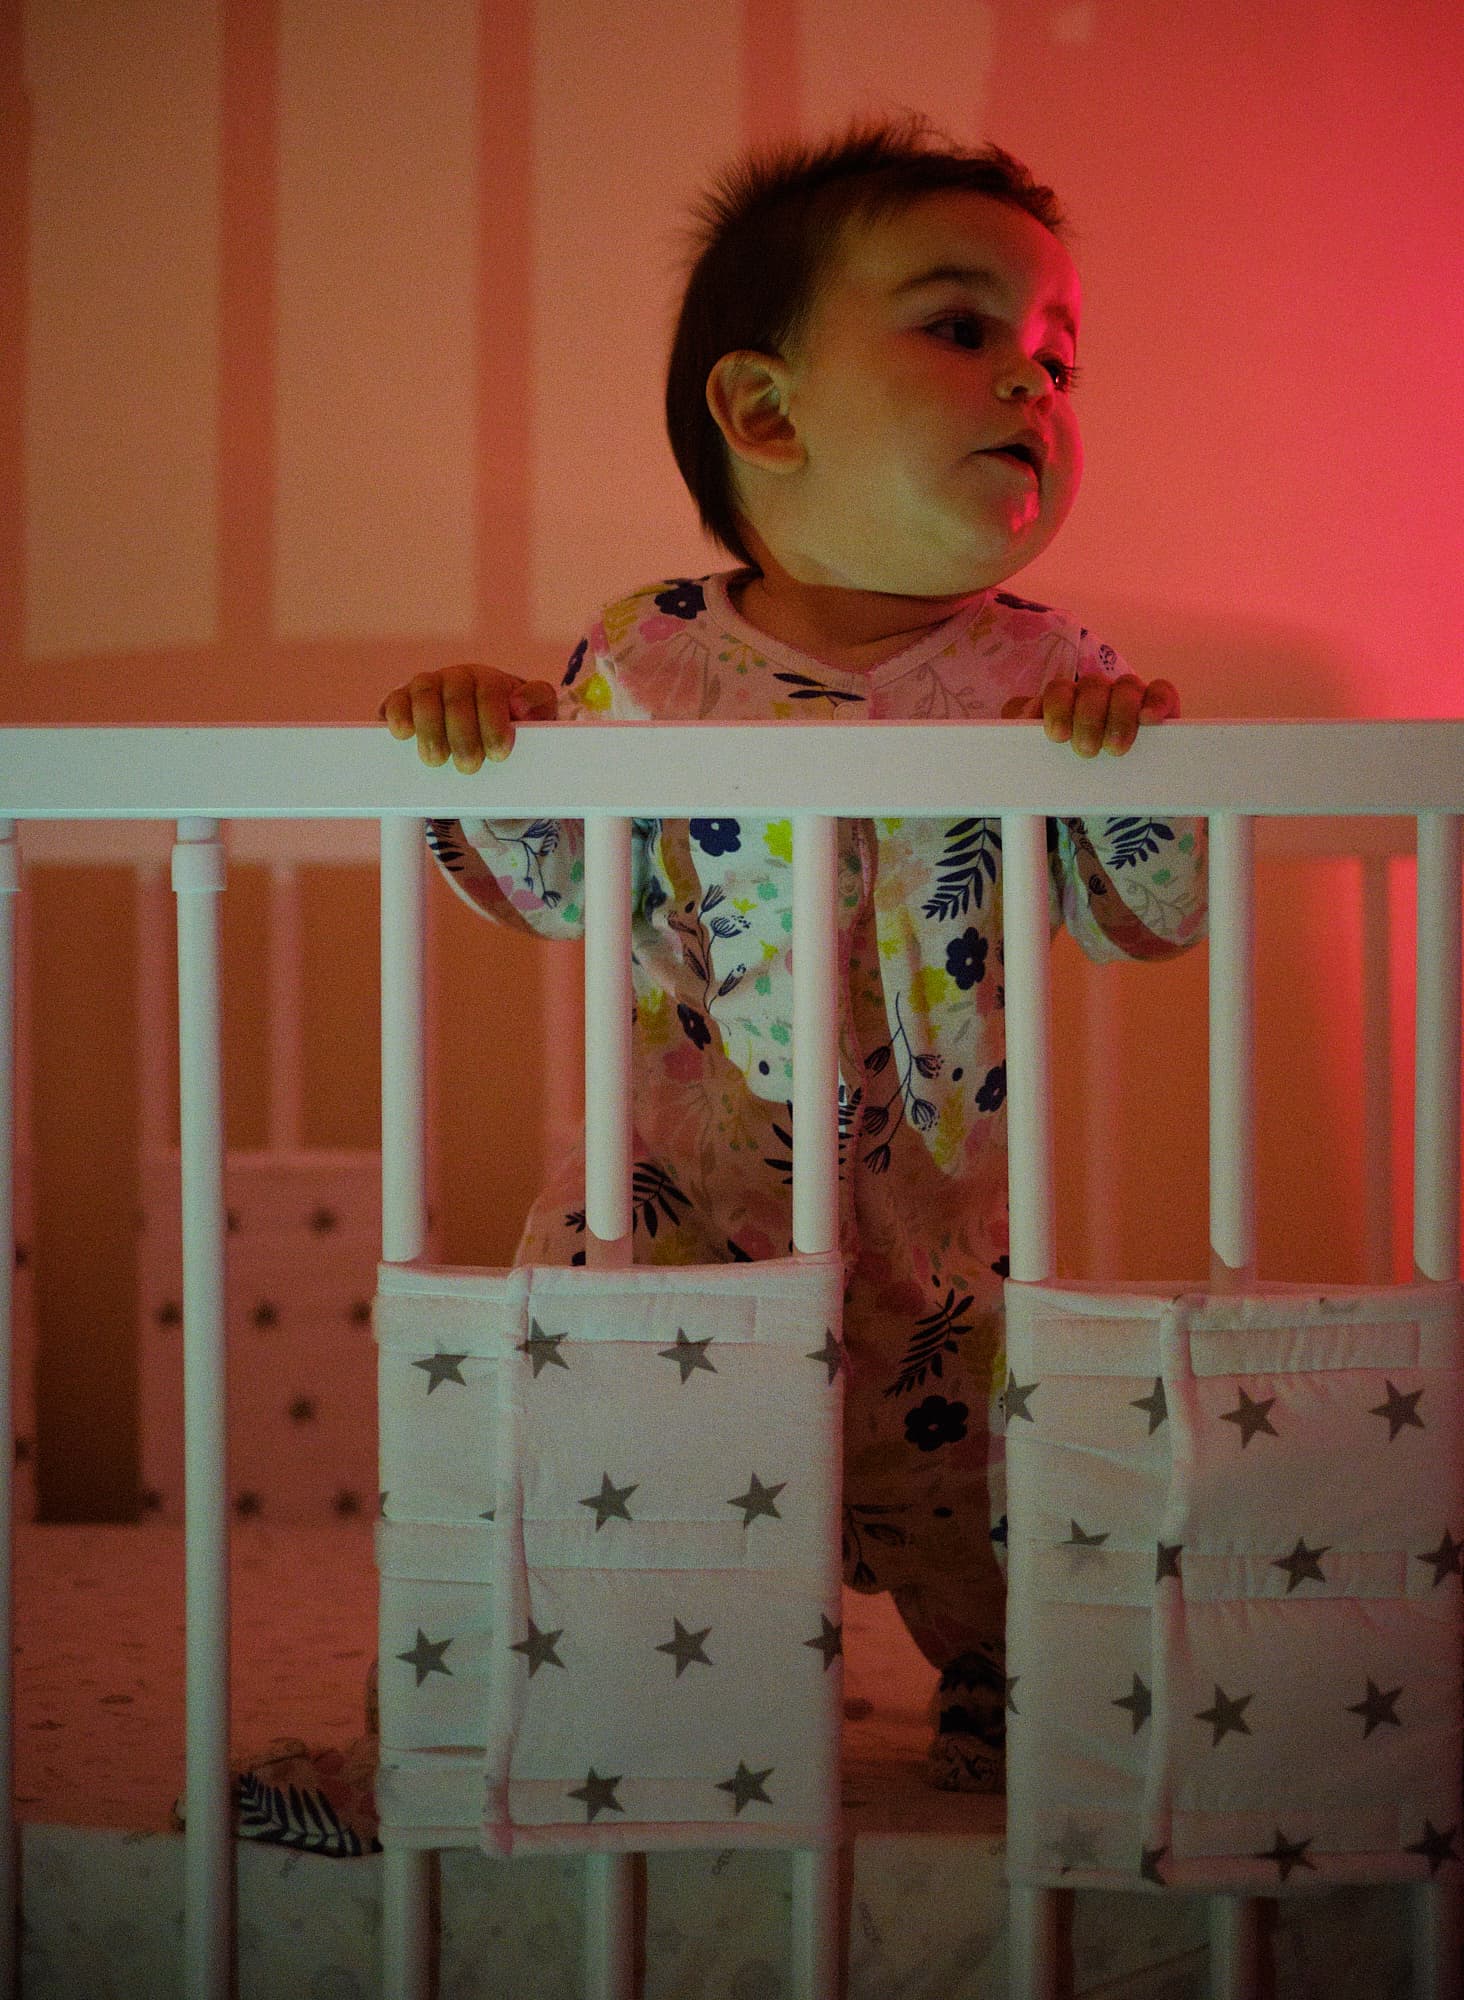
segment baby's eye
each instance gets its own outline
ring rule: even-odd
[[[927,331],[933,334],[939,334],[948,329],[952,344],[971,349],[978,349],[984,342],[984,324],[977,315],[967,313],[947,314],[927,327]]]
[[[1080,371],[1077,364],[1068,362],[1057,356],[1043,357],[1043,363],[1052,377],[1054,384],[1061,394],[1069,394],[1075,389],[1079,381]]]

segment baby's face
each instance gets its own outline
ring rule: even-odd
[[[777,481],[767,520],[753,519],[775,555],[799,580],[903,595],[942,596],[988,588],[1020,570],[1050,543],[1070,510],[1081,475],[1081,441],[1066,382],[1075,357],[1081,290],[1072,260],[1057,238],[1026,212],[983,195],[953,192],[929,196],[873,225],[852,225],[841,258],[791,366],[787,412],[806,454],[796,474]],[[1001,451],[1024,433],[1036,465]]]

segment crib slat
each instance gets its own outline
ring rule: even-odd
[[[15,822],[0,820],[0,1254],[6,1259],[0,1289],[0,2000],[11,2000],[17,1989],[17,1831],[14,1814],[13,1679],[13,1448],[14,1252],[15,1230],[14,1174],[18,1128],[16,1078],[16,921],[20,871]]]
[[[424,923],[426,854],[421,821],[393,815],[381,821],[380,883],[381,901],[382,1170],[383,1260],[408,1263],[424,1255],[426,1236],[424,994],[425,972]]]
[[[1050,954],[1047,830],[1043,816],[1006,813],[1001,816],[1004,972],[1010,1217],[1009,1275],[1018,1282],[1043,1283],[1055,1275],[1054,1177],[1050,1081]],[[1065,1983],[1058,1941],[1062,1891],[1013,1883],[1008,1896],[1008,1975],[1010,2000],[1056,2000]]]
[[[839,1013],[837,986],[838,946],[837,919],[838,821],[826,815],[794,815],[793,859],[793,1244],[797,1252],[816,1254],[836,1251],[840,1236],[838,1151]],[[838,1978],[839,1887],[839,1841],[794,1850],[791,1856],[791,2000],[835,2000]]]
[[[431,1854],[429,1850],[385,1844],[382,1859],[381,1989],[384,2000],[430,2000],[432,1951],[430,1928]]]
[[[630,965],[631,878],[631,821],[620,816],[594,815],[585,819],[586,1197],[587,1263],[629,1263],[633,1261],[631,1066],[632,987]]]
[[[1459,1275],[1460,1132],[1460,1078],[1461,818],[1455,815],[1426,814],[1418,820],[1414,1208],[1414,1261],[1422,1278],[1449,1282]]]
[[[1442,1283],[1460,1276],[1461,824],[1459,815],[1427,814],[1419,816],[1417,832],[1416,1014],[1414,1200],[1414,1260],[1419,1277]],[[1415,2000],[1460,2000],[1464,1951],[1463,1891],[1455,1883],[1427,1883],[1412,1888]]]
[[[224,885],[224,854],[217,820],[180,819],[171,875],[178,902],[179,1036],[182,1205],[187,1661],[187,1727],[184,1952],[184,1990],[200,2000],[228,2000],[234,1962],[233,1828],[229,1778],[229,1614],[225,1328],[225,1231],[219,977],[219,895]]]
[[[1210,1238],[1217,1274],[1254,1275],[1256,1254],[1254,1147],[1254,821],[1246,815],[1216,814],[1209,820],[1209,1128]]]

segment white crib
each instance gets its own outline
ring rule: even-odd
[[[1445,1287],[1458,1277],[1460,817],[1464,812],[1464,724],[1173,724],[1120,761],[1060,759],[1033,726],[855,724],[822,733],[816,765],[793,729],[738,726],[736,745],[713,743],[715,724],[526,732],[511,764],[488,772],[474,796],[496,812],[585,816],[588,833],[587,1087],[591,1266],[624,1263],[629,1236],[628,813],[742,812],[771,816],[796,798],[795,1248],[812,1261],[834,1250],[837,1141],[831,976],[833,816],[846,812],[951,816],[970,809],[970,769],[979,761],[983,808],[1002,814],[1005,861],[1013,1283],[1039,1288],[1054,1277],[1043,817],[1163,809],[1210,815],[1213,841],[1211,971],[1211,1290],[1244,1285],[1254,1274],[1250,867],[1255,815],[1411,814],[1419,821],[1419,937],[1414,1264],[1423,1283]],[[215,894],[224,886],[220,819],[380,818],[383,836],[383,1254],[387,1272],[426,1268],[420,820],[463,811],[464,780],[425,772],[370,730],[188,732],[188,777],[180,782],[176,731],[67,731],[64,759],[53,731],[7,731],[2,812],[13,818],[176,817],[173,875],[179,906],[189,1621],[188,1993],[227,1993],[232,1949],[231,1830],[228,1811],[223,1348],[225,1226],[219,1093]],[[478,1838],[456,1828],[386,1825],[384,1980],[392,2000],[428,1993],[430,1852]],[[819,1837],[794,1849],[793,1992],[828,2000],[840,1989],[841,1932],[836,1799]],[[631,1989],[631,1855],[588,1839],[587,1993],[627,2000]],[[1059,1990],[1059,1890],[1023,1883],[1013,1889],[1009,1958],[1016,2000],[1045,2000]],[[1417,1913],[1416,1991],[1435,2000],[1459,1994],[1458,1859],[1411,1890]],[[1218,1997],[1256,1994],[1260,1975],[1254,1903],[1236,1895],[1215,1897],[1213,1990]],[[0,1022],[9,1103],[9,1013]]]

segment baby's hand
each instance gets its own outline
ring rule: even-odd
[[[461,665],[419,675],[388,693],[377,712],[397,740],[416,738],[419,757],[429,766],[442,766],[450,754],[457,770],[468,775],[480,769],[484,760],[501,761],[512,751],[517,721],[549,721],[557,716],[555,689],[543,681],[528,682],[490,667]]]
[[[1042,693],[1029,697],[1014,697],[1002,707],[1003,719],[1043,719],[1047,739],[1059,743],[1071,741],[1076,754],[1090,758],[1102,750],[1114,755],[1124,755],[1132,746],[1140,725],[1179,717],[1179,694],[1169,682],[1160,678],[1146,684],[1130,673],[1111,682],[1099,674],[1087,674],[1075,681],[1053,680]]]

